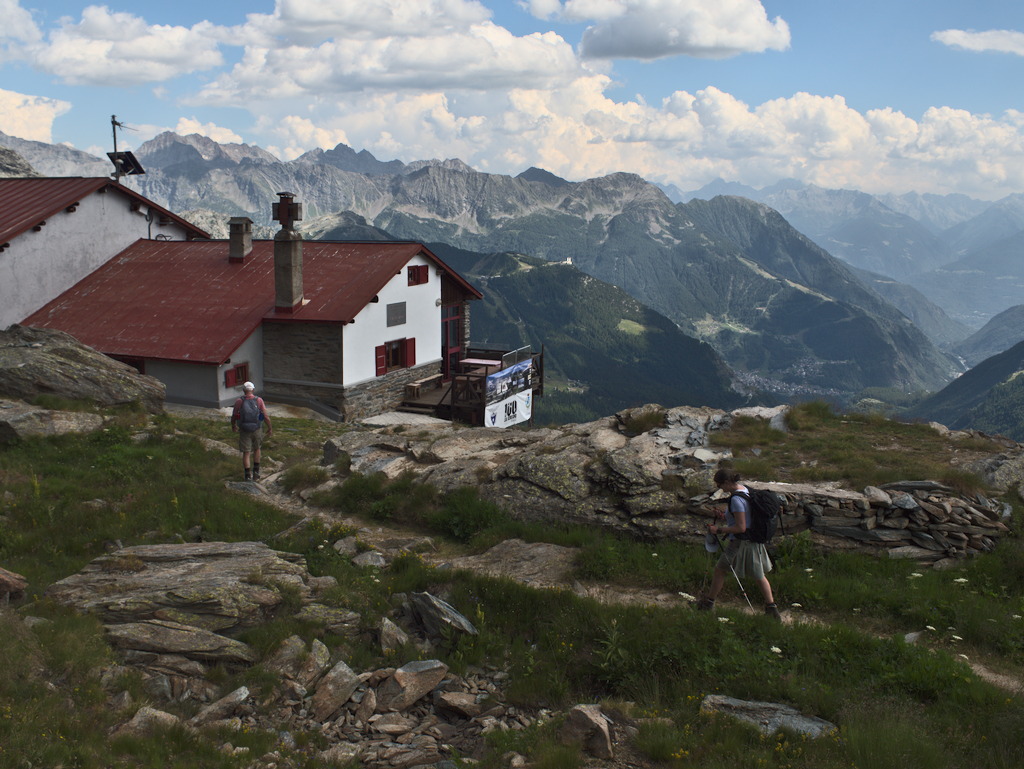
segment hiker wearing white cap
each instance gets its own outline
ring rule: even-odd
[[[264,401],[254,394],[255,385],[247,380],[243,385],[244,395],[236,400],[231,417],[231,426],[233,431],[239,433],[239,449],[242,454],[245,481],[255,481],[260,479],[261,446],[263,438],[263,425],[266,424],[268,438],[272,433],[272,425]]]

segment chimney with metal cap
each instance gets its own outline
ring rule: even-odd
[[[302,207],[300,203],[294,203],[294,193],[280,192],[278,202],[273,204],[273,218],[281,223],[281,230],[274,236],[275,305],[277,312],[292,312],[301,306],[303,299],[302,266],[302,237],[293,227],[293,223],[302,219]]]
[[[241,263],[252,250],[252,220],[247,217],[232,217],[229,221],[229,261],[233,263]]]

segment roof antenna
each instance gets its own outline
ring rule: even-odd
[[[115,182],[119,183],[122,176],[127,175],[135,175],[146,174],[140,163],[130,151],[117,151],[117,128],[124,130],[135,130],[117,120],[116,115],[111,115],[111,121],[114,151],[107,154],[115,169],[113,176]]]

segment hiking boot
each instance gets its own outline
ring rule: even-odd
[[[713,611],[715,604],[715,599],[704,597],[697,601],[696,607],[698,610],[705,611]]]
[[[260,474],[260,470],[259,466],[254,466],[252,474],[252,481],[256,481],[260,480],[261,475]]]
[[[771,617],[775,620],[781,622],[781,615],[778,608],[776,603],[772,603],[765,606],[765,614]]]
[[[244,475],[244,481],[250,481],[254,479],[250,470],[245,470]]]

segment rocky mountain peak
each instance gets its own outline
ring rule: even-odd
[[[0,147],[0,177],[23,177],[40,176],[22,156],[13,150],[4,147]]]
[[[274,155],[258,147],[246,144],[230,143],[219,143],[201,134],[191,134],[184,136],[171,132],[164,132],[141,145],[135,153],[142,161],[162,166],[185,162],[192,162],[236,165],[245,160],[274,163],[280,162]]]

